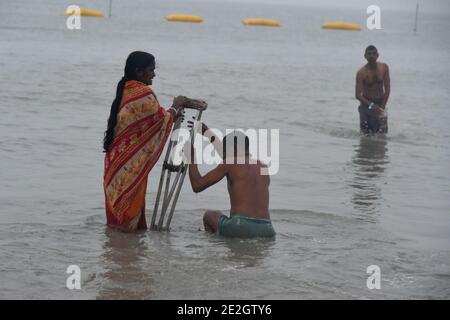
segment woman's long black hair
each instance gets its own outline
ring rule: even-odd
[[[104,135],[103,146],[104,152],[107,152],[109,148],[113,142],[114,138],[114,130],[117,123],[117,116],[119,109],[120,104],[123,96],[123,92],[124,88],[126,82],[130,80],[136,80],[136,71],[145,69],[147,67],[155,64],[155,60],[154,56],[148,53],[139,51],[131,52],[126,61],[126,65],[124,71],[124,75],[117,85],[116,96],[111,106],[110,115],[108,121],[107,129]]]

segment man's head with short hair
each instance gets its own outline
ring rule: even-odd
[[[249,139],[244,133],[240,131],[235,130],[225,136],[222,142],[223,146],[223,160],[228,156],[244,156],[249,154]]]
[[[373,45],[369,45],[365,50],[365,52],[364,56],[369,63],[375,63],[379,56],[377,48]]]
[[[368,45],[370,46],[366,47],[365,51],[365,55],[368,51],[377,51],[377,48],[373,45]]]

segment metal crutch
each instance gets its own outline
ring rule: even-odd
[[[171,153],[173,142],[171,138],[169,142],[169,143],[164,160],[163,165],[161,172],[158,190],[153,213],[151,222],[150,227],[151,230],[156,230],[156,223],[155,225],[157,215],[162,188],[163,188],[165,175],[168,162]],[[179,117],[174,125],[173,131],[177,130],[181,125],[182,121],[183,120]],[[169,170],[167,179],[170,181],[170,172]],[[165,195],[167,192],[167,188],[169,187],[166,187]],[[166,185],[168,185],[168,183],[166,180]],[[164,204],[164,199],[163,202]]]
[[[165,230],[170,231],[169,227],[172,219],[175,207],[176,204],[183,184],[184,179],[188,170],[189,164],[185,164],[183,163],[181,164],[182,168],[181,170],[182,172],[181,179],[176,192],[174,200],[172,203],[171,209],[166,223]],[[195,134],[195,127],[193,126],[191,130],[191,144],[194,144]],[[197,117],[196,121],[200,121],[201,119],[202,111],[200,110]]]
[[[188,166],[187,164],[182,163],[179,165],[173,165],[172,159],[170,156],[176,143],[172,138],[169,143],[162,169],[158,191],[151,223],[151,229],[159,231],[164,230],[169,231],[170,222],[171,222],[173,214]],[[159,204],[163,187],[166,171],[167,169],[167,177],[165,183],[165,189],[163,197],[161,213],[159,219],[157,226],[156,223],[156,219],[158,214]],[[165,227],[163,227],[165,215],[173,197],[174,193],[176,194],[171,206],[168,220]],[[172,172],[176,172],[176,176],[171,188],[170,185],[170,178]],[[190,134],[191,142],[192,144],[195,135],[192,127]],[[178,121],[174,126],[174,131],[180,127],[182,121]],[[195,120],[199,121],[203,110],[198,110],[198,114]]]

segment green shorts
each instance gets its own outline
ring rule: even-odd
[[[261,219],[234,214],[229,219],[227,216],[223,215],[220,217],[218,225],[218,234],[225,237],[243,238],[268,237],[275,237],[275,232],[270,219]]]

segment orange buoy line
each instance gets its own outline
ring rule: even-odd
[[[280,27],[280,23],[276,20],[274,19],[256,18],[250,18],[242,21],[244,25],[252,25],[263,26]]]
[[[83,16],[100,17],[104,17],[103,13],[97,10],[89,9],[85,8],[81,8],[78,10],[67,10],[64,14],[67,16],[78,15]]]
[[[334,29],[347,30],[360,31],[361,29],[359,25],[352,23],[336,21],[329,21],[331,22],[327,22],[324,24],[322,26],[323,29]]]
[[[199,23],[203,22],[203,18],[199,16],[183,14],[173,14],[165,17],[166,21],[184,22]]]

